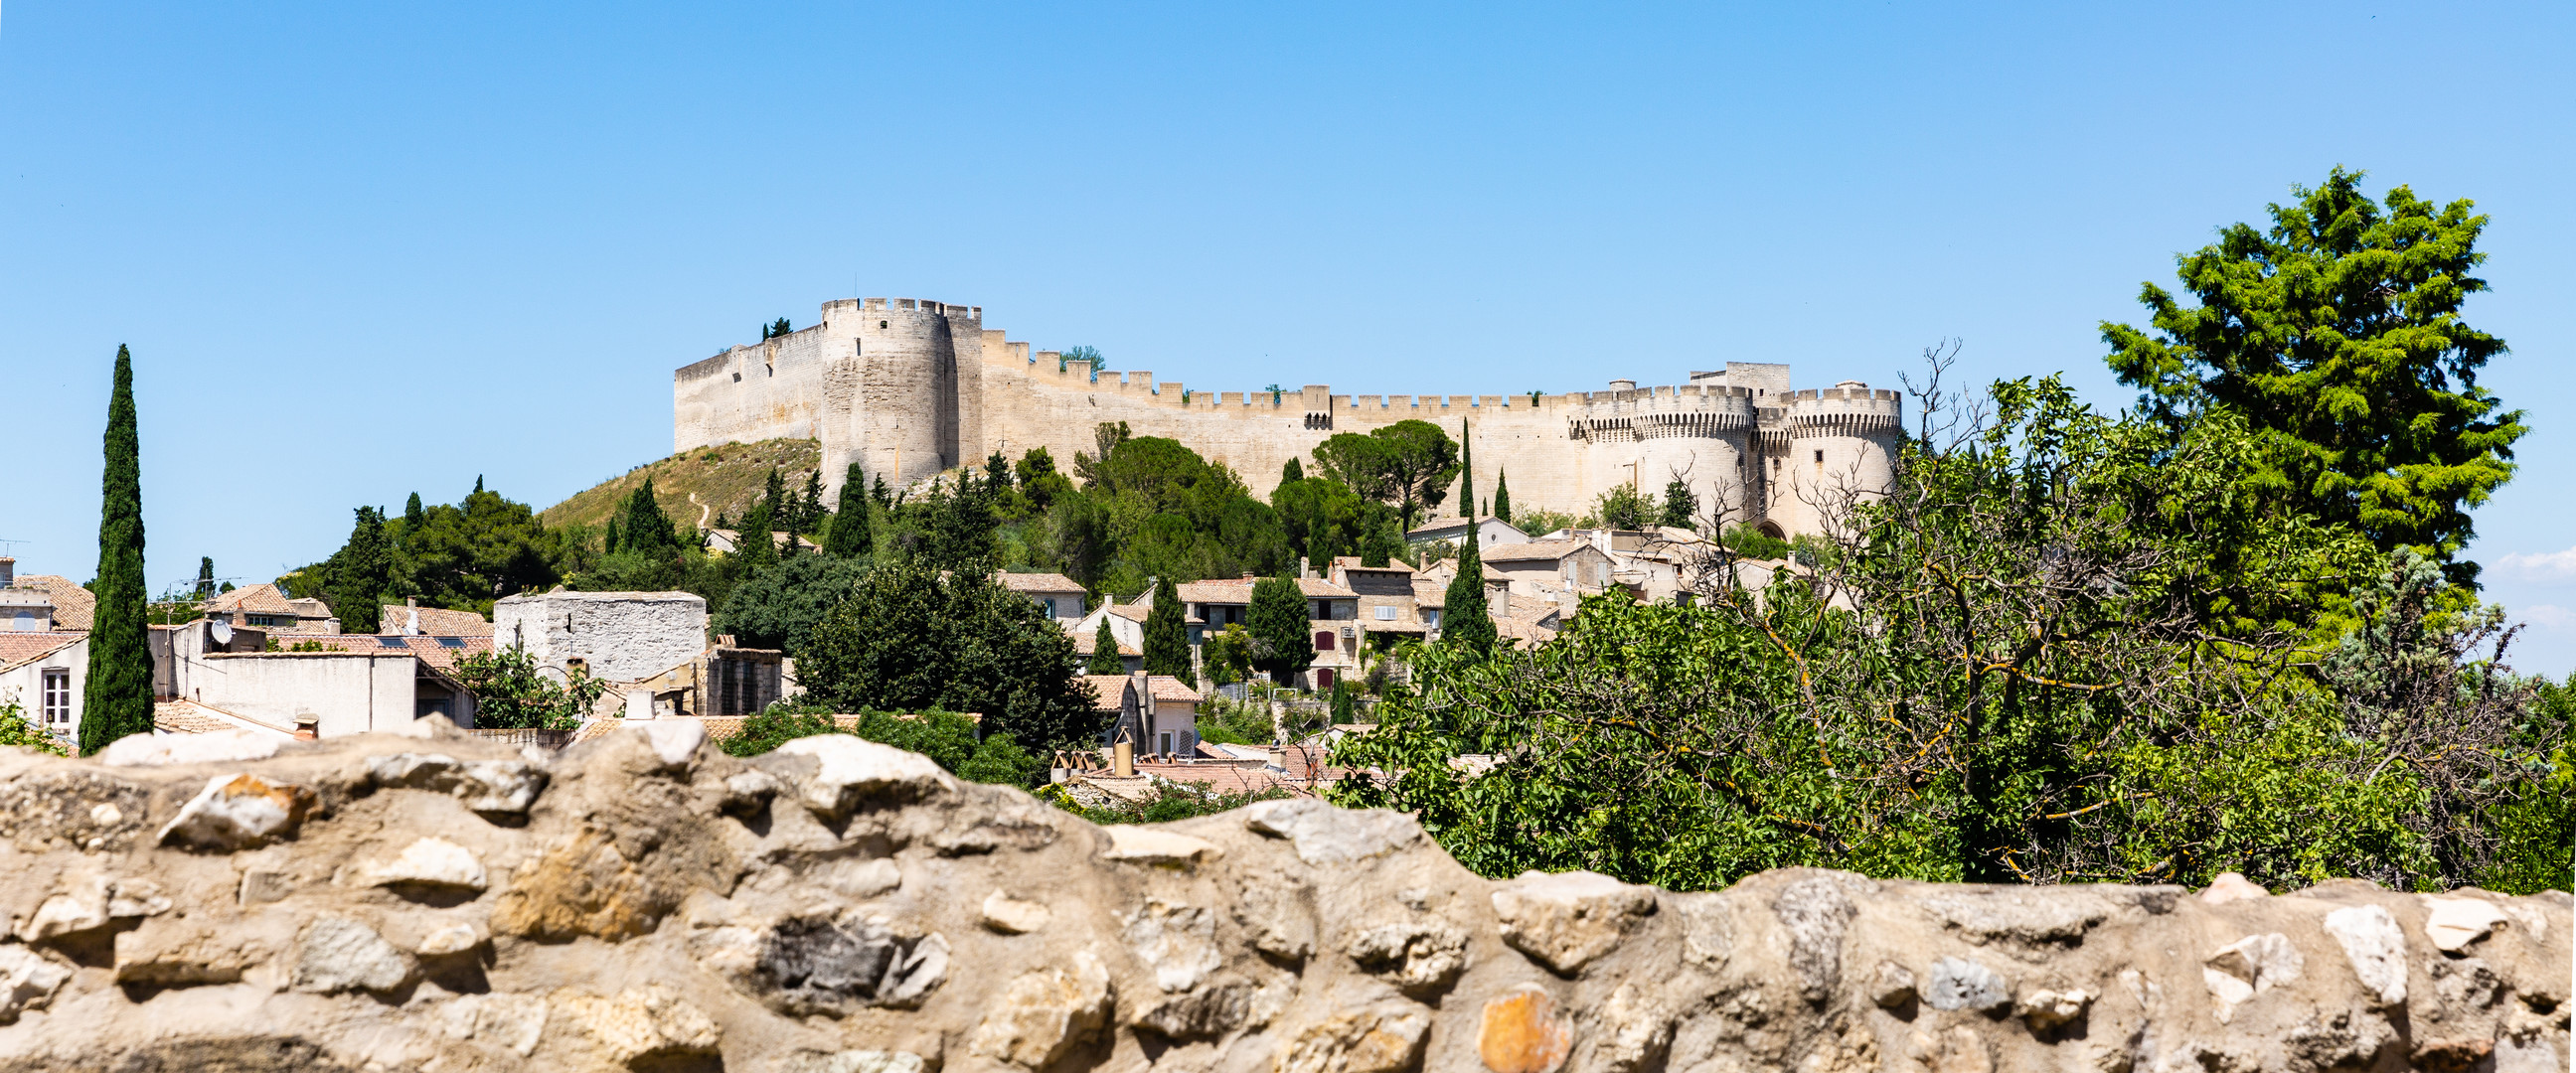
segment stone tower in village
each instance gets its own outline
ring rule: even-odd
[[[674,450],[789,436],[820,441],[826,479],[835,489],[851,460],[899,484],[1043,444],[1064,464],[1091,445],[1096,424],[1124,420],[1137,435],[1168,436],[1235,470],[1257,494],[1266,494],[1289,458],[1311,459],[1312,447],[1337,432],[1363,431],[1408,419],[1428,419],[1454,434],[1462,417],[1474,428],[1477,486],[1491,489],[1496,471],[1508,472],[1517,504],[1578,512],[1615,484],[1654,494],[1678,477],[1709,507],[1784,536],[1817,530],[1827,505],[1887,488],[1902,431],[1901,396],[1848,380],[1824,389],[1792,390],[1787,364],[1728,362],[1723,370],[1691,373],[1684,384],[1647,387],[1616,379],[1603,391],[1550,395],[1335,395],[1323,384],[1292,391],[1188,391],[1178,382],[1154,384],[1150,372],[1101,373],[983,327],[981,308],[912,299],[831,300],[814,326],[723,352],[675,371]]]

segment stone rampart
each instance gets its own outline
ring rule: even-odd
[[[1643,387],[1617,380],[1611,390],[1562,394],[1334,394],[1326,384],[1271,391],[1198,391],[1143,370],[1101,372],[984,327],[981,307],[870,297],[826,302],[818,324],[685,366],[674,373],[674,449],[787,436],[819,438],[828,490],[835,493],[851,460],[900,483],[1043,445],[1064,464],[1092,446],[1095,425],[1124,420],[1135,434],[1171,437],[1232,468],[1260,495],[1267,495],[1288,459],[1307,460],[1322,439],[1413,419],[1432,421],[1455,435],[1463,421],[1474,430],[1477,487],[1490,491],[1498,474],[1508,474],[1517,503],[1579,512],[1610,487],[1627,483],[1653,494],[1677,477],[1734,521],[1770,521],[1788,533],[1818,526],[1814,505],[1846,487],[1884,488],[1901,431],[1902,399],[1896,392],[1851,386],[1791,392],[1783,363],[1730,363],[1725,371],[1693,373],[1688,384]]]
[[[747,763],[711,751],[693,720],[642,722],[553,758],[520,754],[429,720],[410,731],[304,744],[213,736],[127,739],[98,762],[0,755],[1,1067],[12,1070],[697,1070],[900,1073],[928,1070],[1205,1070],[1316,1073],[1728,1070],[2159,1073],[2414,1069],[2530,1073],[2567,1068],[2571,917],[2568,896],[2406,895],[2345,881],[2274,897],[2251,887],[1950,887],[1804,869],[1764,873],[1719,893],[1670,893],[1580,872],[1493,882],[1463,871],[1406,816],[1285,800],[1157,827],[1098,828],[1013,790],[960,783],[922,757],[842,736],[804,739]]]

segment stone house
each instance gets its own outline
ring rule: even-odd
[[[1408,544],[1414,546],[1443,542],[1461,544],[1470,528],[1465,518],[1432,519],[1423,525],[1407,531],[1405,537]],[[1527,543],[1531,536],[1509,522],[1489,516],[1477,518],[1474,528],[1479,538],[1479,549],[1509,544]]]
[[[407,600],[404,605],[381,605],[378,633],[445,637],[492,636],[493,624],[477,612],[420,607],[415,600]]]
[[[0,632],[72,632],[89,630],[96,600],[90,591],[64,577],[53,575],[20,575],[15,572],[15,559],[0,555]]]
[[[1070,631],[1087,617],[1086,590],[1072,579],[1056,573],[1016,573],[1004,572],[995,574],[996,581],[1002,588],[1028,596],[1058,625]]]
[[[1358,628],[1358,642],[1384,651],[1400,639],[1426,640],[1430,637],[1440,614],[1435,606],[1427,616],[1414,586],[1416,570],[1399,560],[1391,560],[1385,567],[1364,567],[1361,557],[1336,557],[1331,564],[1332,581],[1355,595],[1354,621]]]
[[[539,665],[567,676],[577,667],[611,685],[601,701],[600,713],[645,702],[656,715],[749,715],[784,696],[793,669],[780,650],[742,647],[729,635],[708,643],[705,599],[687,592],[574,592],[560,589],[547,593],[512,596],[496,602],[493,623],[495,646],[524,648]]]
[[[219,594],[205,605],[207,618],[222,618],[234,626],[258,629],[270,634],[337,634],[341,632],[341,623],[324,601],[314,598],[295,598],[273,583],[261,583]]]
[[[1113,745],[1122,739],[1133,743],[1138,754],[1152,756],[1191,756],[1200,749],[1195,726],[1198,705],[1205,699],[1187,684],[1174,677],[1139,673],[1118,676],[1086,675],[1082,679],[1094,688],[1099,712],[1116,714],[1104,736],[1103,745]]]
[[[1613,560],[1589,539],[1565,538],[1499,547],[1483,554],[1484,564],[1505,578],[1513,595],[1527,600],[1552,602],[1569,611],[1580,596],[1600,593],[1613,583]]]
[[[84,631],[10,631],[0,631],[0,704],[18,703],[30,723],[63,742],[76,742],[88,661],[88,633]]]
[[[308,727],[318,737],[392,730],[426,715],[441,715],[462,728],[475,725],[475,704],[457,672],[465,657],[493,649],[490,637],[440,637],[417,635],[274,635],[217,618],[152,628],[149,638],[154,665],[154,695],[162,702],[188,702],[232,721],[290,734]],[[283,651],[266,650],[272,638],[286,647]]]

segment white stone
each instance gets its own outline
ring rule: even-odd
[[[1017,899],[998,889],[989,894],[980,907],[982,923],[992,930],[1006,934],[1024,934],[1037,931],[1045,927],[1051,919],[1051,911],[1042,903]]]
[[[1132,952],[1153,972],[1156,985],[1165,992],[1185,992],[1195,987],[1222,964],[1222,955],[1214,943],[1214,914],[1205,909],[1150,897],[1139,911],[1124,916],[1124,936]]]
[[[2011,1001],[2011,986],[2005,978],[1981,963],[1970,959],[1944,957],[1933,963],[1930,981],[1922,990],[1922,998],[1936,1009],[1953,1010],[1990,1011],[2000,1009]]]
[[[1030,1069],[1043,1069],[1095,1037],[1107,1021],[1113,995],[1106,968],[1088,951],[1077,951],[1072,969],[1048,968],[1025,973],[1014,979],[965,1041],[972,1055],[1016,1063]]]
[[[295,990],[326,993],[359,990],[381,992],[393,990],[409,978],[414,966],[412,959],[365,924],[345,917],[323,916],[311,923],[298,938],[293,984]]]
[[[1312,797],[1257,802],[1242,809],[1245,826],[1256,833],[1289,840],[1302,861],[1316,865],[1345,864],[1385,856],[1418,842],[1423,834],[1411,816],[1386,810],[1344,810]]]
[[[1917,982],[1912,972],[1893,962],[1882,961],[1877,967],[1872,979],[1869,996],[1876,1005],[1887,1008],[1901,1008],[1918,999]]]
[[[655,985],[627,990],[612,999],[561,989],[547,999],[549,1013],[590,1037],[612,1062],[624,1064],[645,1055],[677,1053],[713,1054],[719,1049],[723,1030],[709,1015],[668,988]]]
[[[707,738],[703,723],[696,719],[653,720],[635,727],[635,731],[643,735],[658,757],[670,768],[684,768],[692,762]]]
[[[2472,897],[2447,897],[2425,896],[2421,899],[2427,913],[2424,930],[2428,939],[2441,951],[2456,953],[2489,934],[2495,927],[2505,924],[2507,919],[2500,909],[2492,903]]]
[[[903,1051],[865,1050],[845,1050],[823,1056],[800,1067],[800,1073],[922,1073],[926,1065],[925,1060],[919,1055]]]
[[[371,757],[368,761],[368,775],[375,785],[453,794],[469,809],[485,816],[526,814],[549,780],[541,766],[524,761],[504,760],[461,761],[443,754],[402,753]]]
[[[2375,905],[2345,907],[2326,914],[2322,927],[2339,941],[2359,981],[2386,1006],[2403,1005],[2407,994],[2406,943],[2398,922],[2383,906]]]
[[[1616,947],[1635,923],[1656,909],[1654,889],[1631,885],[1597,873],[1581,871],[1552,874],[1531,871],[1495,889],[1490,896],[1507,944],[1561,973],[1571,973]]]
[[[487,940],[481,930],[471,924],[457,923],[435,928],[421,943],[417,953],[426,956],[440,956],[468,951],[480,947]]]
[[[71,967],[57,963],[24,945],[0,945],[0,1025],[14,1024],[23,1012],[44,1007],[56,992],[72,975]]]
[[[27,919],[19,923],[15,933],[26,942],[41,942],[58,936],[77,933],[105,926],[108,922],[109,880],[100,876],[90,876],[69,882],[67,888],[47,896]]]
[[[1182,834],[1124,824],[1105,827],[1111,845],[1100,855],[1106,860],[1157,865],[1181,865],[1207,863],[1222,857],[1222,850],[1205,840]]]
[[[278,735],[244,728],[196,734],[136,734],[115,740],[97,755],[98,761],[110,766],[157,766],[196,763],[235,762],[273,757],[286,739]]]
[[[414,841],[392,860],[373,863],[360,869],[361,884],[372,886],[408,884],[482,891],[488,886],[485,869],[470,849],[443,839],[432,837]]]
[[[873,800],[901,803],[955,790],[956,781],[930,759],[915,753],[844,734],[827,734],[794,739],[774,750],[772,757],[811,757],[817,766],[809,773],[789,774],[807,808],[822,817],[838,820]]]
[[[2211,904],[2224,904],[2236,901],[2270,897],[2269,891],[2245,878],[2242,874],[2232,871],[2219,874],[2198,896],[2205,902]]]
[[[2219,949],[2205,960],[2203,975],[2205,985],[2220,1005],[2216,1015],[2222,1024],[2230,1022],[2234,1007],[2273,987],[2297,979],[2303,972],[2303,958],[2284,934],[2266,933],[2247,937]]]
[[[2082,1017],[2094,999],[2093,995],[2081,989],[2061,991],[2042,989],[2034,992],[2015,1003],[2015,1011],[2034,1032],[2043,1032]]]
[[[524,1057],[532,1053],[542,1038],[547,1016],[547,1005],[543,996],[496,993],[462,996],[443,1005],[439,1011],[443,1030],[452,1037],[462,1039],[481,1039],[507,1048]]]
[[[235,773],[215,776],[159,831],[158,843],[225,851],[247,849],[292,836],[313,804],[316,795],[304,787],[272,782],[257,775]]]

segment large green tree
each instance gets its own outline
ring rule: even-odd
[[[1073,642],[1032,600],[998,586],[989,574],[939,572],[916,563],[896,563],[865,572],[852,595],[835,606],[815,628],[797,668],[810,699],[842,712],[869,710],[916,712],[934,709],[982,713],[986,733],[1006,732],[1035,748],[1094,744],[1101,727],[1088,686],[1073,677],[1077,664]]]
[[[1094,635],[1094,650],[1086,667],[1087,673],[1094,675],[1116,675],[1126,673],[1118,641],[1105,614]]]
[[[843,486],[838,497],[838,508],[830,521],[824,551],[834,558],[848,559],[871,553],[873,549],[873,535],[867,491],[868,484],[860,462],[854,461],[848,465]]]
[[[801,656],[814,628],[829,610],[852,592],[865,565],[830,555],[798,555],[746,577],[730,589],[714,618],[714,633],[735,635],[744,645],[782,649],[791,657]]]
[[[372,634],[378,630],[382,601],[393,593],[394,557],[385,534],[384,518],[376,507],[355,507],[355,521],[349,539],[327,564],[329,581],[323,595],[346,633]]]
[[[1269,673],[1273,682],[1285,685],[1311,664],[1314,650],[1310,632],[1311,622],[1309,605],[1296,578],[1285,576],[1270,576],[1256,582],[1247,607],[1246,625],[1253,638],[1253,663],[1256,669]]]
[[[1437,425],[1411,418],[1361,434],[1341,433],[1327,439],[1313,450],[1318,466],[1328,475],[1350,486],[1359,495],[1396,506],[1402,528],[1411,529],[1425,513],[1440,506],[1459,473],[1457,446]]]
[[[1143,667],[1148,674],[1173,676],[1187,682],[1195,679],[1187,637],[1186,611],[1177,594],[1178,585],[1167,578],[1157,582],[1144,628]]]
[[[2295,202],[2268,206],[2268,228],[2239,223],[2223,228],[2218,242],[2179,258],[2178,275],[2190,303],[2149,282],[2141,287],[2153,331],[2107,322],[2101,328],[2119,379],[2140,389],[2141,409],[2177,430],[2202,411],[2223,407],[2245,416],[2261,446],[2263,492],[2289,509],[2365,533],[2382,551],[2411,546],[2447,561],[2471,540],[2473,508],[2512,476],[2512,446],[2527,430],[2521,411],[2509,411],[2476,381],[2480,368],[2507,350],[2503,340],[2468,325],[2460,316],[2466,297],[2489,289],[2473,272],[2487,257],[2474,246],[2489,219],[2464,198],[2439,207],[2398,185],[2376,203],[2359,188],[2363,173],[2337,167],[2318,188],[2294,187]],[[2474,563],[2450,568],[2457,581],[2474,578]]]
[[[608,548],[611,552],[628,551],[659,557],[677,552],[683,544],[678,528],[660,507],[652,479],[649,475],[628,498],[614,524],[621,535],[621,547]]]
[[[152,659],[148,645],[148,595],[144,571],[145,532],[141,509],[139,441],[130,352],[121,344],[115,362],[104,443],[104,460],[95,601],[79,734],[81,752],[88,755],[129,734],[149,733],[153,727]]]

